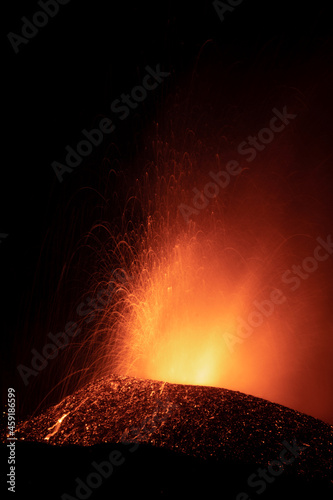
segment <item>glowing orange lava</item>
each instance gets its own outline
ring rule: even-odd
[[[217,384],[228,363],[228,353],[223,338],[223,332],[233,330],[232,304],[227,304],[220,287],[206,274],[209,270],[195,253],[199,251],[192,242],[177,245],[169,260],[165,261],[154,273],[144,289],[131,318],[131,339],[128,345],[128,355],[131,361],[128,373],[136,376],[153,378],[178,383],[213,385]]]
[[[299,290],[294,292],[289,282],[282,280],[283,273],[304,258],[312,254],[318,234],[308,235],[312,228],[311,215],[316,211],[308,204],[309,218],[287,217],[288,207],[295,202],[284,178],[275,174],[280,165],[270,167],[270,173],[260,171],[240,174],[236,183],[211,201],[209,206],[198,215],[194,222],[185,223],[177,208],[181,202],[188,202],[188,190],[182,187],[188,180],[186,170],[189,158],[182,158],[180,162],[162,160],[162,169],[172,171],[162,176],[157,167],[149,171],[128,202],[127,210],[134,218],[128,221],[117,242],[115,254],[121,267],[125,267],[130,280],[119,287],[117,303],[107,309],[100,323],[100,332],[108,332],[108,343],[104,342],[98,374],[111,372],[177,383],[218,386],[248,393],[310,413],[309,408],[324,406],[322,394],[327,388],[313,387],[310,400],[304,390],[313,384],[311,366],[320,354],[327,364],[322,346],[313,331],[327,329],[323,284],[325,279],[325,263],[307,280],[302,280]],[[134,217],[136,213],[144,214],[142,219]]]

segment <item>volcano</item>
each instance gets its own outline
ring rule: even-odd
[[[221,388],[193,385],[182,385],[126,376],[112,375],[90,383],[64,399],[60,403],[17,425],[17,445],[18,469],[25,480],[19,480],[25,497],[32,493],[35,498],[59,498],[63,499],[112,498],[117,494],[127,499],[134,494],[144,494],[149,498],[196,498],[213,493],[220,498],[243,500],[259,498],[300,498],[311,493],[317,498],[328,498],[329,491],[333,491],[331,474],[333,443],[333,428],[322,421],[278,404],[243,393]]]

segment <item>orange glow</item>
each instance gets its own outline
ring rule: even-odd
[[[260,290],[260,274],[239,259],[232,248],[222,251],[211,241],[199,242],[194,237],[187,241],[178,242],[169,254],[150,275],[150,279],[141,283],[128,298],[131,302],[130,310],[123,325],[125,332],[121,349],[122,356],[118,368],[120,372],[139,377],[187,384],[221,386],[253,393],[253,384],[261,395],[268,395],[265,389],[267,378],[264,374],[268,367],[271,373],[277,354],[283,355],[284,343],[273,341],[279,339],[278,329],[281,325],[275,316],[273,325],[266,321],[254,330],[250,338],[241,339],[238,335],[240,317],[245,318]],[[240,339],[235,344],[226,342],[226,333]]]
[[[64,419],[66,418],[68,414],[64,414],[61,418],[59,418],[55,424],[51,427],[47,429],[50,430],[54,428],[54,431],[46,436],[46,437],[43,439],[47,441],[58,432]]]
[[[285,177],[280,174],[281,164],[270,165],[271,172],[259,169],[249,173],[245,168],[233,185],[228,186],[187,224],[177,210],[180,202],[190,204],[190,189],[201,181],[194,178],[185,154],[178,163],[163,160],[164,177],[157,168],[148,169],[144,180],[136,186],[133,196],[129,197],[124,215],[125,225],[116,241],[115,258],[131,279],[117,286],[117,300],[107,307],[92,340],[97,345],[103,344],[98,353],[98,375],[115,373],[176,383],[217,386],[249,393],[318,416],[320,411],[325,411],[325,394],[329,386],[325,373],[329,364],[328,354],[318,336],[318,331],[328,336],[331,326],[327,322],[326,295],[329,291],[326,285],[327,261],[319,262],[318,267],[308,279],[300,279],[299,289],[293,291],[291,284],[282,281],[283,273],[313,254],[317,236],[326,237],[325,232],[313,231],[313,217],[317,217],[316,196],[312,197],[313,205],[306,202],[307,217],[287,216],[289,206],[295,202]],[[273,304],[267,314],[258,311],[258,305],[270,301],[277,288],[283,300]],[[255,326],[249,327],[249,317],[263,319]],[[143,219],[133,217],[137,213],[143,214]]]
[[[164,269],[159,268],[153,275],[148,284],[141,292],[142,296],[131,318],[131,339],[127,345],[127,356],[131,361],[127,374],[178,383],[206,385],[216,385],[221,380],[221,376],[228,366],[228,350],[223,338],[223,332],[233,331],[233,311],[236,300],[230,302],[231,290],[229,290],[228,304],[223,294],[223,288],[214,282],[213,276],[208,276],[199,256],[194,254],[198,251],[192,243],[177,244],[169,261],[164,263]]]

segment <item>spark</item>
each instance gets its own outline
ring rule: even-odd
[[[317,406],[320,396],[313,390],[312,403],[305,397],[300,405],[298,394],[306,383],[313,385],[308,367],[310,358],[314,360],[322,348],[313,336],[314,331],[328,331],[323,311],[325,304],[324,288],[320,285],[327,278],[318,271],[308,287],[309,279],[295,294],[282,278],[284,272],[295,264],[295,256],[307,257],[312,250],[310,233],[315,223],[317,199],[305,206],[299,200],[298,214],[308,213],[308,218],[288,215],[298,200],[292,198],[293,187],[281,173],[281,161],[272,158],[270,164],[258,162],[251,173],[245,167],[232,184],[205,207],[196,210],[192,220],[185,222],[178,208],[183,203],[188,204],[196,179],[203,178],[194,164],[195,152],[182,155],[168,145],[156,142],[156,158],[129,192],[117,231],[110,227],[110,245],[106,245],[110,261],[114,260],[130,279],[125,283],[115,283],[114,298],[101,313],[89,338],[89,363],[94,366],[96,376],[123,375],[174,383],[223,387],[248,393],[309,412],[309,405]],[[281,290],[286,300],[267,313],[267,301],[275,290]],[[234,349],[230,349],[230,338],[238,340]],[[300,354],[295,361],[293,354],[296,350]],[[257,326],[249,328],[250,321]],[[263,305],[259,312],[256,304]]]

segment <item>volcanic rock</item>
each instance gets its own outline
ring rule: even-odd
[[[144,494],[150,498],[200,498],[214,493],[219,498],[246,500],[260,498],[299,498],[311,492],[317,498],[324,498],[332,489],[333,428],[322,421],[283,406],[243,393],[214,387],[172,384],[159,381],[112,375],[91,383],[37,416],[19,424],[17,428],[17,447],[22,457],[26,457],[25,473],[31,472],[33,460],[38,474],[27,481],[25,493],[39,491],[46,498],[87,498],[112,498],[114,493],[128,499],[133,494]],[[105,468],[97,468],[102,461]],[[37,480],[42,473],[44,480]]]

